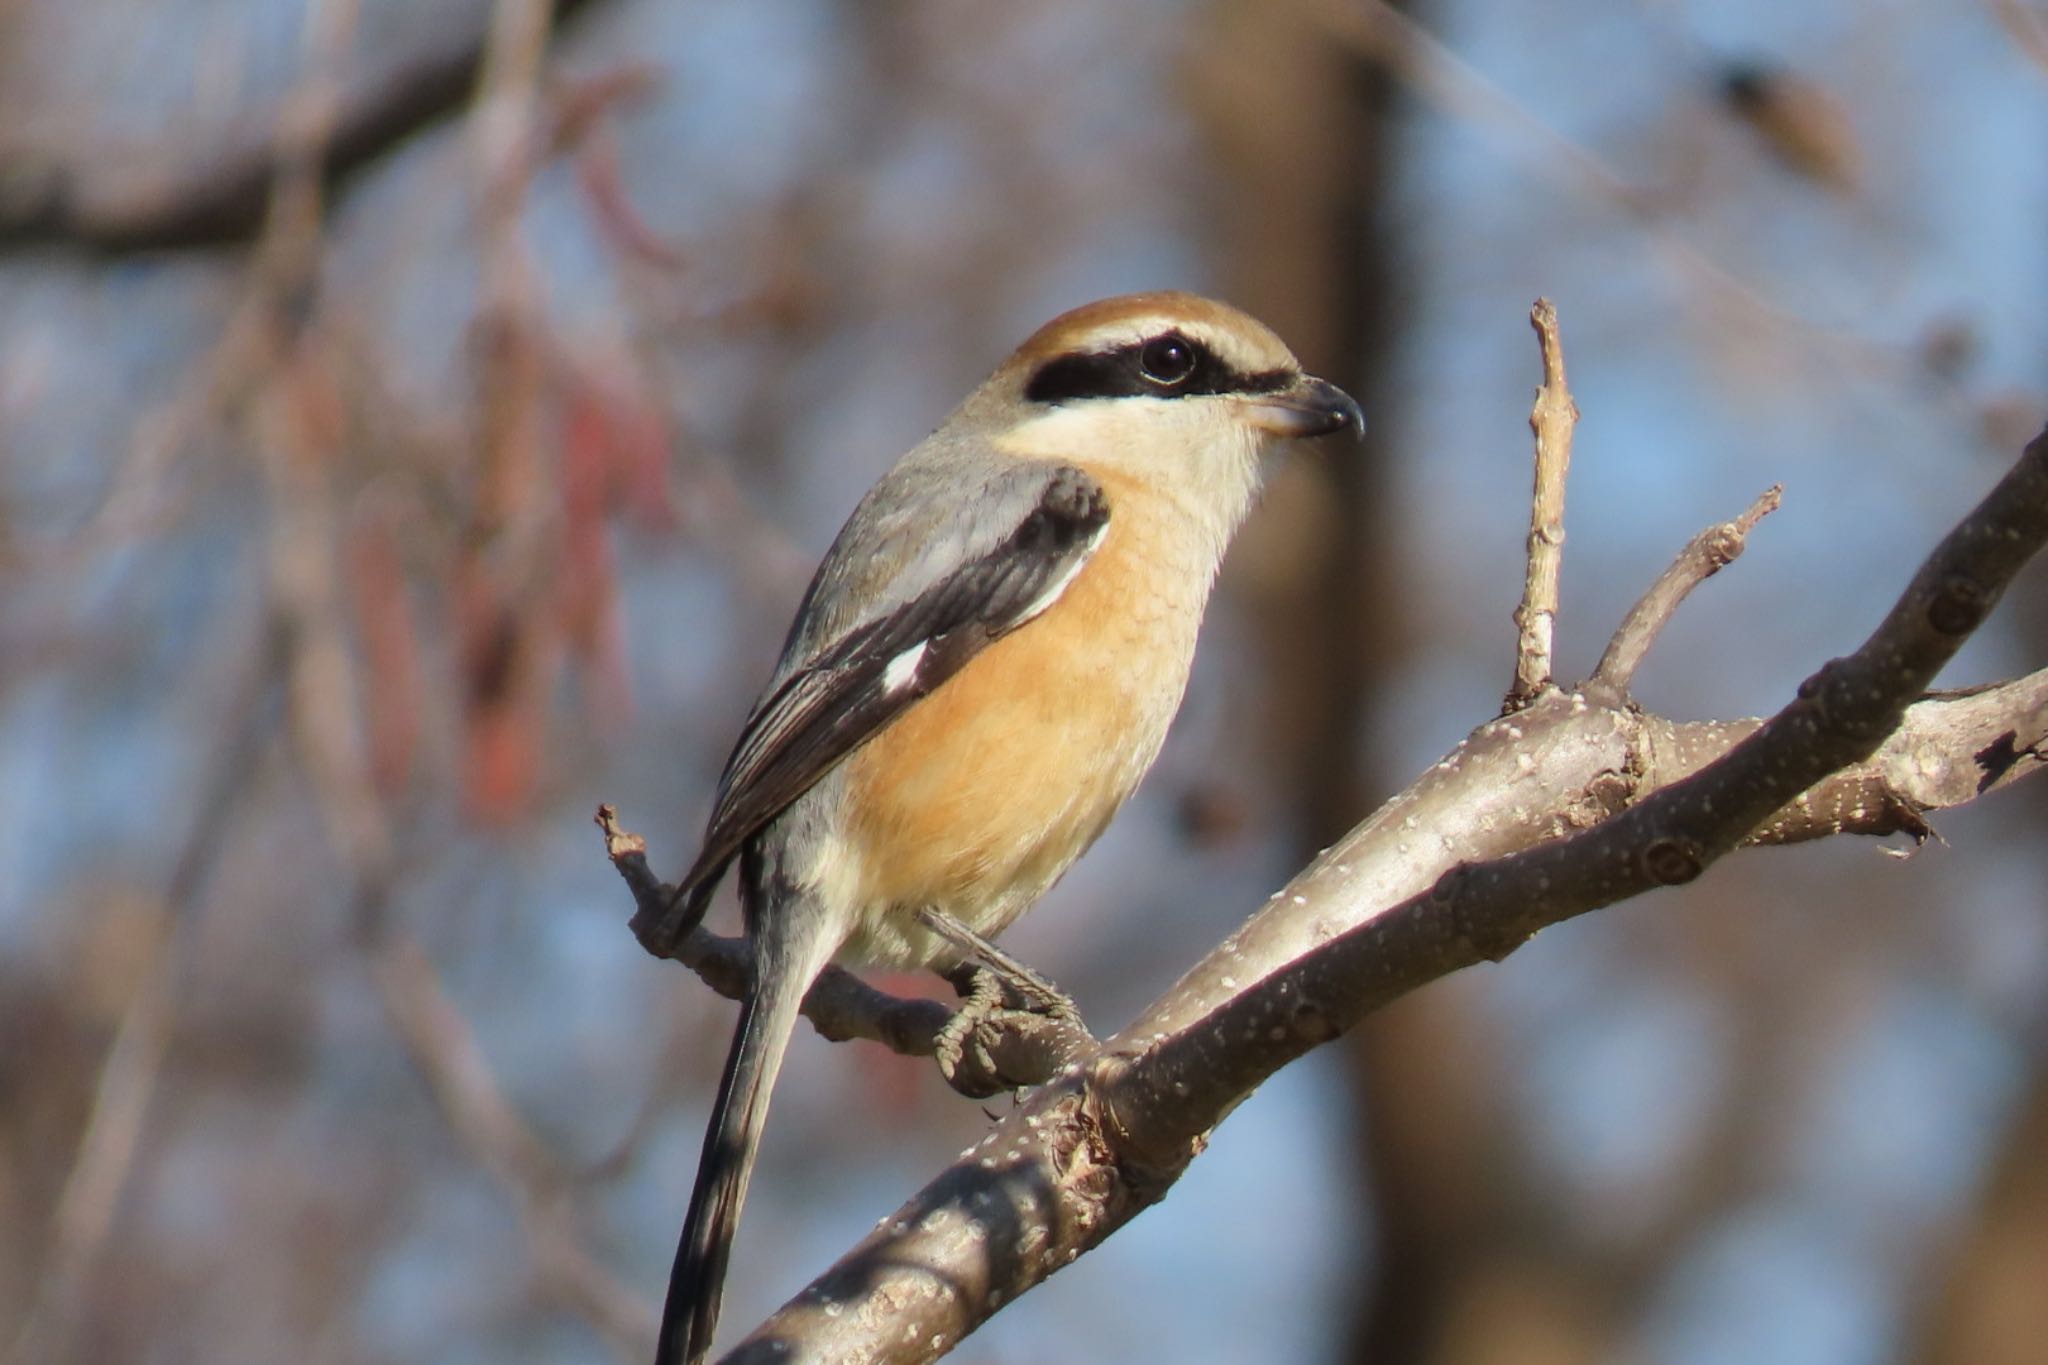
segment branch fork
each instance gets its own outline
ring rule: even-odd
[[[1923,813],[1970,800],[2048,765],[2048,671],[1970,692],[1926,695],[1927,685],[1986,616],[2013,575],[2048,539],[2048,431],[2035,439],[2000,484],[1939,545],[1861,649],[1821,666],[1777,715],[1761,720],[1680,723],[1642,711],[1627,694],[1639,664],[1687,594],[1740,554],[1749,533],[1780,501],[1769,488],[1740,515],[1697,534],[1623,619],[1587,682],[1566,690],[1550,676],[1566,470],[1577,409],[1567,388],[1555,310],[1540,300],[1533,313],[1545,375],[1532,415],[1538,459],[1514,677],[1502,711],[1313,862],[1120,1034],[1099,1044],[1071,1036],[1026,1046],[1043,1081],[983,1139],[741,1343],[728,1360],[928,1360],[942,1354],[993,1312],[1095,1245],[1168,1190],[1224,1116],[1273,1072],[1408,990],[1475,962],[1505,958],[1542,928],[1652,888],[1688,883],[1735,847],[1852,833],[1930,835]],[[903,1052],[929,1053],[952,1013],[933,1001],[896,1001],[835,970],[818,981],[804,1007],[827,1036],[874,1037]],[[746,947],[698,928],[674,954],[723,993],[735,994],[746,969]],[[610,853],[646,918],[667,896],[608,807],[599,812]]]

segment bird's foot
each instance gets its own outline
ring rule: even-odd
[[[962,1005],[934,1037],[933,1056],[949,1086],[971,1098],[985,1098],[1008,1088],[997,1074],[997,1066],[989,1048],[993,1040],[989,1035],[1003,1002],[1003,983],[993,972],[968,963],[950,976],[962,996]]]
[[[941,911],[922,911],[921,923],[962,952],[961,964],[945,974],[962,997],[962,1005],[934,1039],[934,1056],[945,1079],[958,1092],[977,1098],[1044,1081],[1095,1044],[1075,1004],[1048,979]]]
[[[938,910],[926,909],[919,912],[920,923],[959,951],[965,963],[992,973],[1007,994],[1006,1007],[1078,1024],[1082,1017],[1071,999],[1047,978],[956,919]]]

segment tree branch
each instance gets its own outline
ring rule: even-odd
[[[1738,519],[1702,530],[1686,547],[1630,611],[1609,642],[1595,670],[1592,680],[1625,694],[1640,663],[1659,634],[1691,591],[1743,553],[1750,530],[1782,502],[1782,485],[1772,485]]]
[[[910,1362],[939,1356],[994,1311],[1108,1236],[1172,1185],[1220,1119],[1275,1070],[1407,990],[1479,960],[1503,958],[1541,928],[1646,890],[1690,881],[1832,775],[1846,795],[1853,764],[1905,771],[1935,735],[1995,737],[1961,765],[1945,754],[1930,791],[1988,790],[2040,766],[2041,676],[1967,697],[1917,701],[1932,678],[1981,622],[2014,573],[2048,538],[2048,433],[2041,435],[1993,492],[1936,549],[1880,626],[1854,655],[1824,665],[1779,714],[1741,734],[1728,728],[1721,757],[1688,773],[1662,771],[1631,705],[1548,692],[1519,713],[1491,722],[1314,863],[1090,1061],[1046,1085],[739,1346],[732,1360],[847,1358]],[[1988,712],[1967,725],[1976,696]]]
[[[1565,534],[1563,522],[1566,487],[1578,410],[1567,385],[1556,309],[1548,298],[1536,300],[1530,318],[1539,340],[1543,377],[1528,419],[1535,438],[1534,475],[1524,594],[1513,616],[1519,632],[1515,678],[1506,697],[1507,710],[1519,710],[1552,683],[1553,634],[1559,603],[1559,583]]]

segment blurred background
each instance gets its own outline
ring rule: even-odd
[[[1559,671],[1586,672],[1622,611],[1688,536],[1783,481],[1786,505],[1678,618],[1640,680],[1645,704],[1684,719],[1763,713],[1875,623],[1919,557],[2039,428],[2048,382],[2048,8],[2038,0],[1591,0],[1564,8],[1475,0],[1009,0],[89,0],[0,0],[0,1350],[20,1362],[630,1362],[645,1353],[733,1010],[640,951],[590,812],[612,800],[670,876],[691,856],[718,769],[813,563],[862,488],[1039,322],[1094,295],[1170,285],[1221,293],[1266,319],[1371,413],[1369,443],[1283,465],[1230,565],[1183,716],[1143,796],[1011,942],[1113,1031],[1302,862],[1493,712],[1509,679],[1526,510],[1533,298],[1557,299],[1582,420],[1572,483]],[[1164,1204],[964,1343],[964,1361],[2039,1365],[2048,1359],[2048,789],[2022,789],[1936,821],[1947,840],[1904,860],[1852,841],[1736,857],[1697,884],[1552,930],[1508,961],[1428,988],[1266,1086]],[[725,1321],[736,1332],[782,1301],[977,1134],[986,1120],[921,1064],[803,1034],[784,1078],[738,1249]],[[2048,576],[2032,571],[1945,681],[2010,677],[2048,656]]]

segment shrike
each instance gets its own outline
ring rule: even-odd
[[[1255,499],[1263,454],[1282,441],[1364,429],[1360,407],[1337,386],[1305,374],[1279,337],[1240,310],[1186,293],[1160,292],[1105,299],[1062,315],[1037,332],[862,498],[805,593],[777,666],[728,758],[702,848],[650,942],[668,948],[696,925],[716,885],[735,858],[754,964],[707,1135],[665,1305],[656,1365],[702,1361],[712,1341],[731,1244],[775,1080],[806,990],[828,962],[950,967],[961,954],[919,920],[936,910],[985,938],[997,935],[1045,892],[1096,839],[1154,762],[1185,689],[1200,621],[1226,545]]]

